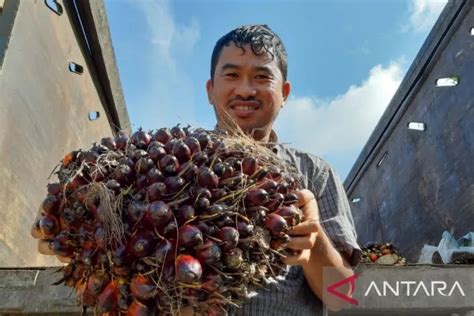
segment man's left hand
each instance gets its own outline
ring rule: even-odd
[[[289,256],[284,259],[284,262],[289,265],[307,265],[310,259],[311,250],[315,245],[320,227],[319,222],[319,209],[315,197],[311,191],[305,189],[297,192],[299,199],[296,205],[298,207],[303,211],[303,222],[293,227],[288,233],[290,240],[287,245],[287,247],[298,251],[296,255]]]

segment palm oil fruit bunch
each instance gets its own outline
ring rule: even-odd
[[[268,150],[252,141],[222,132],[211,132],[201,129],[182,128],[178,125],[170,129],[162,128],[153,132],[137,131],[130,137],[123,134],[103,139],[89,149],[74,151],[62,160],[56,173],[60,181],[48,184],[48,193],[41,207],[41,214],[35,224],[36,234],[49,242],[50,248],[58,255],[70,258],[71,262],[62,268],[63,276],[59,282],[74,288],[82,305],[93,308],[98,314],[119,315],[161,315],[176,314],[182,307],[191,306],[203,313],[217,314],[231,306],[238,307],[252,290],[263,285],[266,278],[276,276],[286,269],[281,257],[291,250],[284,249],[288,238],[287,231],[302,221],[302,213],[296,206],[299,183],[284,163]]]

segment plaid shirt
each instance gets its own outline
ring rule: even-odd
[[[320,213],[321,225],[337,250],[345,257],[352,266],[357,266],[361,257],[361,251],[358,245],[354,224],[348,200],[341,182],[338,176],[329,164],[320,158],[310,154],[290,148],[280,143],[273,147],[273,151],[296,167],[302,177],[304,187],[312,191],[317,199]],[[271,315],[296,315],[301,316],[308,315],[323,315],[323,305],[321,301],[312,291],[307,283],[301,266],[290,266],[285,274],[258,291],[256,295],[248,299],[240,309],[231,309],[230,315],[260,315],[264,316]]]

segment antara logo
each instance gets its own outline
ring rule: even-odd
[[[465,297],[465,292],[458,281],[455,281],[449,288],[447,282],[443,281],[431,281],[426,284],[422,281],[396,281],[394,285],[386,281],[383,281],[381,286],[378,286],[376,282],[372,281],[363,296],[367,296],[372,293],[376,294],[378,296],[395,296],[397,297],[401,295],[412,296],[422,295],[429,296],[435,296],[439,295],[444,296],[451,296],[455,291]]]
[[[351,276],[335,283],[329,286],[328,285],[327,291],[332,294],[354,305],[358,305],[358,300],[354,299],[351,297],[355,290],[355,280],[359,277],[357,276],[359,275],[355,274]],[[336,289],[347,283],[350,283],[351,287],[351,289],[349,295],[351,296],[348,296],[338,291],[336,291]]]

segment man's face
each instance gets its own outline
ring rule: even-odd
[[[214,107],[219,126],[224,126],[228,115],[246,132],[254,132],[254,138],[268,140],[272,125],[279,111],[289,94],[290,90],[290,83],[284,81],[276,59],[267,54],[257,56],[253,53],[249,44],[244,45],[245,53],[232,43],[222,49],[215,71],[213,81],[209,80],[206,85],[209,101]]]

